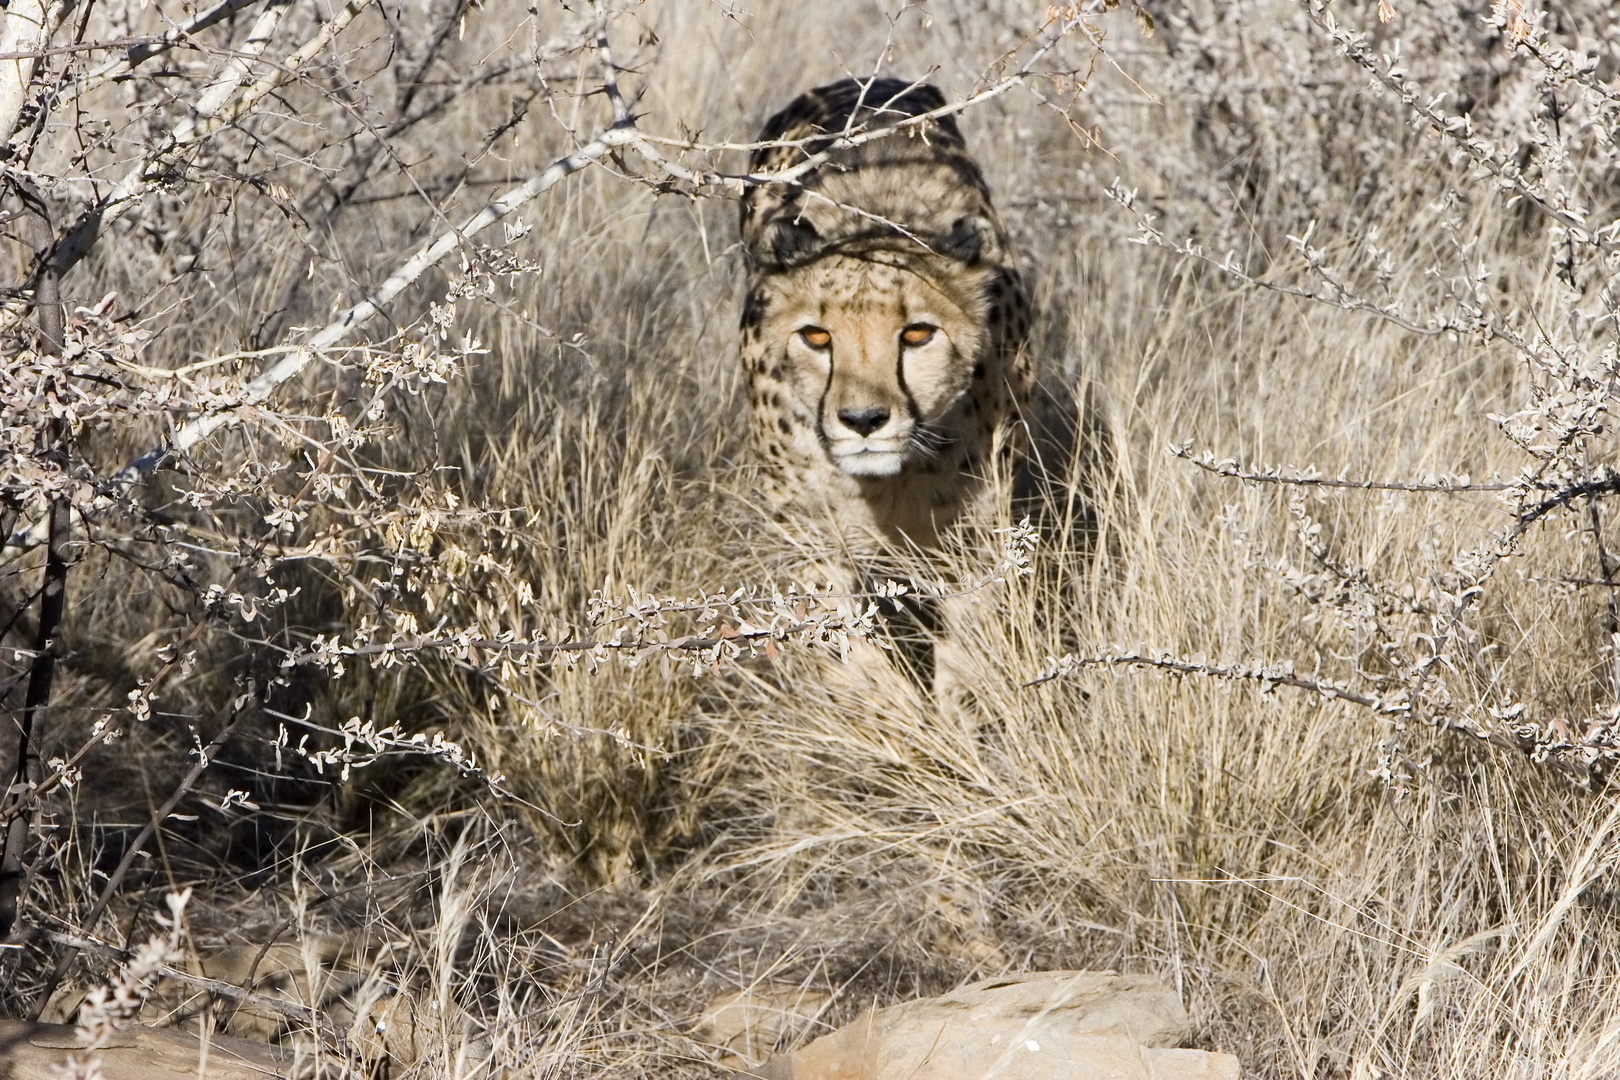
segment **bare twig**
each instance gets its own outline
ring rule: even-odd
[[[1168,453],[1214,475],[1249,483],[1334,489],[1443,494],[1537,490],[1556,490],[1549,481],[1497,481],[1475,482],[1467,477],[1442,476],[1434,480],[1417,480],[1399,481],[1320,476],[1312,471],[1279,466],[1244,468],[1232,459],[1217,459],[1212,452],[1194,453],[1190,443],[1176,443],[1167,447]]]
[[[27,874],[25,858],[32,816],[22,810],[34,802],[38,770],[39,720],[50,702],[56,659],[61,650],[58,637],[65,609],[68,564],[66,550],[71,537],[71,503],[66,492],[52,496],[47,516],[48,548],[39,597],[39,614],[23,709],[17,731],[17,757],[9,788],[0,799],[0,810],[5,812],[4,848],[0,853],[0,939],[8,935],[18,915]],[[56,276],[47,273],[35,295],[35,315],[39,327],[38,346],[41,352],[58,356],[62,350],[64,320]],[[65,460],[66,424],[54,417],[38,432],[40,455],[60,468]],[[35,209],[34,222],[43,242],[48,242],[50,223],[42,204]]]
[[[167,979],[232,1000],[239,1005],[250,1005],[308,1025],[312,1028],[319,1027],[320,1018],[313,1007],[278,997],[271,997],[231,983],[202,976],[166,965],[158,967],[158,974]],[[127,950],[85,934],[53,932],[48,935],[52,942],[70,949],[74,953],[82,951],[94,953],[108,959],[123,961],[129,954]]]
[[[619,148],[634,148],[667,176],[698,187],[719,187],[735,195],[751,184],[795,182],[830,159],[835,152],[894,135],[960,112],[1019,87],[1061,37],[1061,32],[1040,46],[1016,72],[961,100],[892,124],[838,137],[820,152],[789,168],[762,173],[725,174],[702,170],[691,170],[667,160],[655,147],[662,144],[705,153],[733,146],[652,137],[635,128],[635,119],[617,88],[614,64],[604,36],[598,37],[597,50],[607,68],[615,119],[611,125],[578,149],[490,203],[459,228],[449,230],[419,250],[373,292],[245,386],[235,406],[202,417],[185,425],[170,442],[133,461],[112,478],[107,490],[79,512],[89,516],[111,507],[147,475],[187,452],[218,429],[235,421],[241,409],[261,402],[327,350],[350,336],[425,272],[475,236],[573,173]],[[0,566],[43,542],[43,523],[37,522],[12,534],[0,550]],[[254,100],[258,85],[231,109],[235,116]],[[370,0],[351,0],[345,11],[354,12]],[[774,145],[795,146],[812,140],[790,140]],[[336,19],[325,28],[335,34]],[[124,205],[110,196],[107,205]],[[134,172],[126,181],[139,182]]]
[[[10,139],[17,129],[34,77],[36,67],[51,39],[73,5],[66,0],[15,0],[0,12],[0,53],[10,54],[8,59],[0,60],[0,141],[0,160],[11,156]]]
[[[1266,693],[1282,685],[1311,693],[1329,701],[1342,701],[1397,720],[1413,715],[1412,699],[1405,691],[1390,695],[1371,694],[1322,678],[1297,674],[1289,664],[1253,665],[1210,663],[1201,656],[1183,657],[1144,650],[1119,649],[1049,658],[1040,672],[1022,685],[1028,689],[1091,669],[1154,669],[1176,678],[1198,677],[1237,682],[1257,682]],[[1430,709],[1425,719],[1436,726],[1498,746],[1519,751],[1538,761],[1555,761],[1582,775],[1597,765],[1612,767],[1620,764],[1620,728],[1612,715],[1579,722],[1556,720],[1543,727],[1519,721],[1524,706],[1510,706],[1485,717],[1479,709],[1460,712]]]
[[[1341,28],[1323,0],[1296,0],[1310,20],[1333,39],[1347,57],[1367,71],[1438,135],[1460,149],[1485,172],[1510,188],[1540,213],[1566,228],[1574,242],[1589,244],[1613,256],[1619,249],[1604,235],[1615,228],[1614,221],[1597,229],[1591,227],[1584,216],[1552,202],[1546,193],[1536,190],[1518,167],[1499,158],[1493,146],[1474,133],[1469,118],[1443,115],[1430,103],[1423,100],[1396,66],[1383,64],[1360,37]]]
[[[107,907],[136,858],[143,852],[146,844],[192,788],[241,721],[246,709],[256,702],[256,694],[248,693],[238,697],[231,718],[206,747],[199,749],[191,767],[165,802],[158,808],[132,841],[95,902],[82,920],[84,928],[93,933],[95,925]],[[37,1021],[60,981],[79,950],[75,945],[60,956],[35,1005],[29,1020]]]
[[[85,210],[54,247],[47,264],[61,278],[89,253],[107,226],[128,212],[140,198],[183,168],[188,153],[203,140],[224,127],[236,123],[301,69],[304,64],[324,50],[372,0],[348,0],[335,16],[301,46],[237,96],[238,91],[267,48],[290,0],[270,0],[250,31],[248,37],[159,148],[130,170],[107,194]]]
[[[1250,681],[1260,683],[1263,689],[1286,686],[1311,692],[1330,700],[1342,700],[1383,713],[1404,712],[1407,706],[1402,698],[1390,699],[1361,692],[1342,684],[1295,673],[1290,664],[1252,666],[1212,664],[1200,657],[1180,658],[1168,653],[1157,654],[1141,650],[1117,650],[1088,655],[1071,654],[1050,659],[1040,673],[1022,685],[1026,688],[1032,688],[1080,671],[1097,668],[1153,668],[1181,676],[1200,676],[1236,681]]]
[[[193,37],[262,0],[222,0],[189,21],[146,39],[130,43],[124,55],[108,61],[68,83],[57,97],[58,107],[71,104],[84,95],[106,84],[126,77],[146,61],[171,49],[190,43]]]

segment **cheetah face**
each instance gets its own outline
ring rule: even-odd
[[[815,418],[819,441],[829,460],[847,476],[872,479],[895,477],[941,452],[955,437],[958,415],[976,376],[985,374],[979,358],[985,335],[983,291],[962,280],[960,267],[947,287],[915,268],[848,257],[833,257],[771,279],[761,331],[764,346],[779,360],[770,373],[795,403],[794,413]]]

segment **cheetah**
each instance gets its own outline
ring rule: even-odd
[[[998,458],[1020,454],[1017,413],[1030,394],[1035,374],[1027,346],[1031,305],[981,172],[936,87],[893,79],[849,80],[807,91],[767,122],[750,161],[750,174],[788,169],[821,155],[826,158],[792,181],[756,183],[745,190],[739,217],[748,273],[741,319],[741,354],[749,384],[755,441],[768,502],[787,519],[830,518],[848,536],[853,529],[888,543],[930,548],[980,495]],[[896,132],[841,147],[836,140],[892,127]]]

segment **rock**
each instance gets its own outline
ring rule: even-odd
[[[772,1055],[783,1042],[800,1037],[821,1013],[831,998],[830,994],[782,984],[766,984],[719,996],[710,1001],[694,1025],[692,1035],[699,1040],[722,1051],[721,1065],[730,1068],[743,1068],[760,1064]]]
[[[992,1076],[999,1080],[1239,1080],[1238,1060],[1228,1055],[1175,1048],[1189,1033],[1188,1019],[1176,993],[1148,978],[1097,972],[1045,972],[975,983],[941,997],[910,1002],[863,1014],[853,1024],[736,1077],[766,1080],[976,1080]]]
[[[109,1045],[95,1053],[103,1080],[182,1080],[189,1077],[210,1080],[270,1080],[288,1075],[293,1065],[291,1057],[261,1044],[219,1035],[209,1039],[205,1067],[202,1063],[201,1041],[197,1035],[174,1030],[132,1026],[114,1035]],[[9,1080],[58,1080],[70,1059],[84,1045],[75,1027],[0,1019],[0,1075]]]

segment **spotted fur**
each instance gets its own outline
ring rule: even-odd
[[[826,159],[792,182],[757,183],[745,192],[740,230],[750,266],[741,319],[741,352],[748,377],[757,451],[765,468],[765,493],[785,515],[825,515],[888,538],[928,545],[982,492],[995,453],[1019,453],[1017,414],[1030,394],[1034,374],[1027,348],[1030,304],[981,172],[950,116],[917,119],[946,105],[932,86],[882,79],[841,82],[804,93],[764,126],[760,142],[792,142],[754,152],[751,175],[787,169],[825,153]],[[852,147],[836,145],[838,137],[897,126],[902,130]]]

